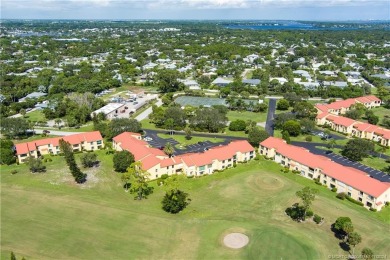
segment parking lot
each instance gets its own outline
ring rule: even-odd
[[[179,149],[175,147],[175,150],[174,155],[179,155],[187,153],[192,153],[203,152],[213,147],[215,147],[221,145],[225,145],[229,143],[230,142],[229,140],[225,140],[225,141],[217,143],[216,143],[209,141],[205,141],[189,145],[185,147],[182,148],[184,149]],[[170,143],[174,146],[175,146],[179,144],[179,142],[172,138],[162,138],[157,135],[158,133],[157,131],[149,130],[144,130],[145,132],[145,136],[152,140],[146,140],[151,146],[156,148],[163,149],[164,146],[165,148],[166,143]]]
[[[381,181],[384,182],[390,182],[390,175],[387,174],[381,171],[362,164],[358,162],[351,161],[347,158],[337,154],[331,153],[330,153],[326,155],[326,156],[336,162],[345,166],[354,167],[352,168],[358,169],[365,172],[371,176],[371,177]]]

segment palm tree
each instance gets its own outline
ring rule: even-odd
[[[173,145],[171,143],[167,142],[165,145],[163,152],[164,151],[170,158],[174,153],[175,151]]]
[[[333,139],[332,139],[328,141],[328,147],[331,149],[333,149],[336,144],[337,144],[335,140]]]
[[[62,121],[61,119],[55,119],[54,121],[58,128],[60,128],[60,123],[61,125]]]
[[[379,158],[381,158],[383,153],[385,153],[387,151],[387,147],[386,147],[379,145],[379,147],[377,151],[379,155]]]

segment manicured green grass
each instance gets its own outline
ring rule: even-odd
[[[27,120],[34,122],[45,121],[47,120],[41,110],[34,110],[34,111],[27,113],[24,118]]]
[[[165,139],[170,138],[172,138],[180,143],[181,144],[176,145],[176,148],[183,148],[186,146],[197,143],[201,141],[209,141],[215,143],[219,142],[223,142],[223,139],[221,138],[208,138],[204,137],[192,136],[190,140],[187,140],[184,135],[174,135],[162,134],[158,134],[158,136]]]
[[[63,131],[66,132],[88,132],[93,131],[93,123],[91,122],[84,125],[79,128],[62,128],[59,130],[57,129],[59,128],[53,128],[53,130]]]
[[[229,121],[233,121],[238,119],[245,120],[243,121],[251,120],[257,122],[265,122],[267,117],[267,112],[261,112],[257,113],[248,111],[244,111],[240,112],[241,111],[229,111],[227,114],[228,119]]]
[[[40,135],[32,135],[27,138],[21,139],[17,139],[11,140],[15,143],[13,144],[22,143],[38,140],[45,138],[48,138],[55,137],[57,136],[49,135],[44,136]]]
[[[94,259],[98,258],[107,259],[253,259],[324,259],[330,255],[348,255],[337,245],[340,241],[336,239],[330,229],[330,225],[340,216],[349,216],[352,220],[356,231],[362,235],[364,241],[355,248],[358,253],[365,246],[372,248],[375,254],[386,254],[390,240],[386,232],[389,228],[389,207],[381,212],[372,212],[349,202],[336,199],[334,193],[312,181],[290,173],[281,173],[281,167],[273,162],[262,159],[238,166],[223,172],[200,178],[186,180],[180,184],[180,188],[189,193],[192,200],[187,209],[176,215],[171,215],[162,211],[160,203],[165,190],[152,182],[155,191],[147,200],[137,201],[122,189],[121,175],[112,171],[112,155],[105,155],[105,151],[98,151],[98,156],[101,161],[100,168],[85,170],[89,176],[86,184],[75,185],[62,157],[54,156],[52,162],[47,163],[48,172],[40,174],[30,174],[26,165],[1,166],[1,227],[1,259],[8,259],[11,251],[15,252],[19,260],[23,255],[28,259]],[[322,225],[317,225],[312,222],[296,223],[284,214],[284,210],[298,200],[294,193],[305,186],[316,187],[319,191],[313,205],[313,211],[326,219]],[[231,232],[243,232],[249,236],[250,242],[247,247],[239,250],[228,249],[222,245],[223,236]],[[13,175],[9,172],[16,168],[19,172]]]

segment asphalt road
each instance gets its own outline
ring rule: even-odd
[[[317,146],[326,146],[325,144],[319,143],[297,142],[291,142],[291,144],[297,146],[302,147],[308,150],[312,153],[324,156],[339,164],[357,169],[366,173],[371,177],[380,181],[385,182],[390,182],[390,175],[387,174],[379,170],[370,167],[365,165],[358,162],[351,161],[347,158],[337,154],[333,153],[328,153],[324,150],[316,147]],[[383,158],[385,158],[384,156],[388,157],[387,155],[383,155]]]
[[[274,135],[273,120],[275,116],[276,107],[277,99],[273,98],[271,98],[270,100],[269,98],[268,111],[266,123],[265,129],[271,137],[272,136]]]
[[[137,116],[135,118],[136,120],[141,121],[146,118],[148,118],[148,117],[152,112],[152,106],[148,108]],[[161,106],[162,104],[162,103],[161,99],[157,99],[157,102],[155,103],[157,106]]]

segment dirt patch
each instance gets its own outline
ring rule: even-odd
[[[239,233],[231,233],[227,235],[226,235],[223,240],[225,246],[234,249],[239,249],[245,247],[249,242],[249,238],[245,234]]]

